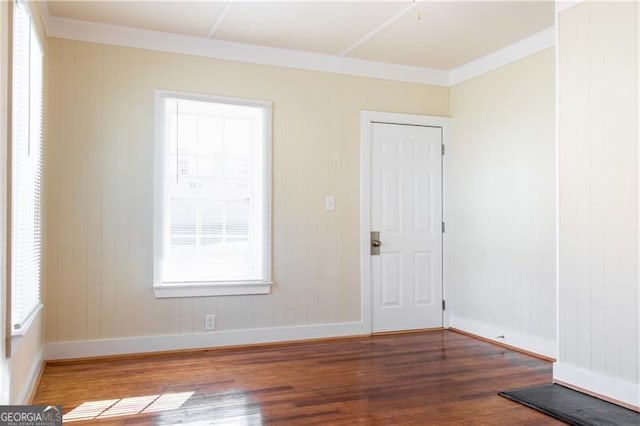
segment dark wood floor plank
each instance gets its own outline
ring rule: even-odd
[[[555,420],[498,396],[499,390],[551,382],[551,363],[449,331],[424,332],[260,347],[197,351],[128,358],[47,365],[34,400],[38,404],[62,404],[67,422],[78,424],[131,425],[165,425],[194,422],[200,424],[288,425],[292,424],[369,425],[558,425]]]

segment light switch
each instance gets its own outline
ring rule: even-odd
[[[328,211],[336,211],[335,196],[328,196],[326,197],[325,206],[325,210]]]

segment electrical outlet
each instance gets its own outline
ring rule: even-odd
[[[215,314],[206,314],[205,317],[205,321],[204,325],[205,331],[211,331],[215,330]]]
[[[325,200],[325,210],[328,211],[335,211],[336,209],[336,203],[335,196],[331,195],[329,196],[327,196]]]

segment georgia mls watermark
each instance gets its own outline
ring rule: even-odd
[[[49,405],[6,405],[0,407],[0,426],[58,426],[62,425],[62,405],[55,406]]]

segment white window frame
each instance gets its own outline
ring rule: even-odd
[[[43,178],[42,169],[43,157],[44,105],[45,101],[43,89],[44,75],[44,55],[43,44],[33,20],[33,15],[28,3],[23,1],[16,1],[10,5],[12,23],[10,41],[12,45],[10,64],[11,69],[10,86],[11,107],[8,117],[9,124],[8,167],[7,215],[9,222],[7,233],[7,279],[9,290],[10,333],[12,338],[20,338],[26,334],[43,308],[42,302],[43,226],[42,197]],[[18,8],[26,15],[28,27],[28,46],[26,70],[28,75],[19,80],[16,71],[16,34]],[[26,118],[17,115],[16,103],[21,99],[17,89],[19,82],[26,86],[28,100],[22,99],[26,104]],[[24,207],[34,208],[33,217],[25,221]],[[23,200],[35,196],[37,204],[30,205]],[[23,121],[22,133],[18,132],[18,120]],[[37,226],[33,226],[33,220],[37,220]]]
[[[154,199],[153,286],[155,297],[160,298],[194,297],[240,295],[270,294],[272,285],[272,262],[271,258],[272,244],[271,210],[272,188],[272,102],[231,98],[157,89],[155,93],[155,135],[154,158]],[[162,266],[166,235],[164,227],[165,203],[165,185],[164,164],[166,160],[166,142],[164,132],[165,125],[163,103],[163,98],[171,98],[256,107],[261,108],[264,112],[263,139],[264,143],[263,170],[263,211],[262,220],[265,224],[263,248],[267,255],[264,261],[268,263],[263,280],[236,280],[185,282],[164,282],[162,274]]]

